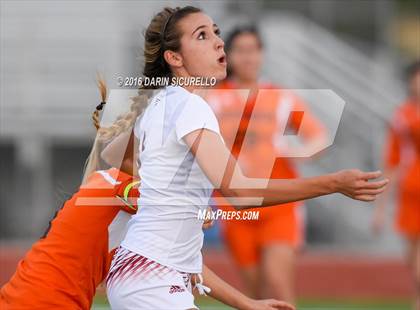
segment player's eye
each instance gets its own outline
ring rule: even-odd
[[[200,40],[204,40],[206,37],[205,31],[201,31],[198,36],[199,41]]]
[[[221,33],[220,29],[216,28],[218,29],[215,29],[214,33],[218,36],[220,37]]]

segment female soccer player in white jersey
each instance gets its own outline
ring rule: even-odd
[[[207,292],[216,297],[221,295],[221,287],[205,280],[201,282],[202,262],[201,249],[203,240],[202,221],[198,217],[199,210],[207,208],[213,188],[218,187],[225,197],[232,197],[233,204],[245,208],[238,203],[244,199],[249,206],[268,206],[315,197],[332,193],[341,193],[355,199],[371,201],[382,192],[388,180],[368,181],[380,177],[380,172],[362,172],[358,170],[347,170],[312,178],[287,180],[281,179],[271,180],[251,179],[244,176],[235,159],[231,156],[220,135],[217,119],[205,100],[193,93],[194,87],[167,86],[155,95],[137,120],[133,130],[129,134],[129,150],[133,144],[138,146],[141,179],[139,205],[141,210],[129,221],[127,234],[114,258],[107,280],[107,292],[112,309],[196,309],[191,287],[192,280],[201,293]],[[144,77],[199,77],[224,79],[226,75],[226,65],[223,42],[219,36],[219,30],[210,17],[194,6],[174,9],[166,8],[154,17],[146,31],[144,52],[145,60]],[[103,151],[103,158],[111,164],[116,150],[121,150],[120,139],[116,139]],[[267,309],[293,309],[286,304],[280,304]],[[133,105],[141,105],[146,99],[140,95]],[[134,155],[132,151],[126,151],[124,159]]]

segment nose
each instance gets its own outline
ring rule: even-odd
[[[218,36],[216,36],[216,50],[223,49],[224,49],[224,45],[225,45],[224,41]]]

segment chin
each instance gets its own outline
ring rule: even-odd
[[[226,78],[227,74],[226,68],[225,70],[221,71],[223,72],[217,72],[219,73],[214,76],[218,81],[224,80]]]

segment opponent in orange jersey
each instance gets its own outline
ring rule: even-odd
[[[108,170],[97,171],[90,175],[86,183],[68,200],[50,223],[50,227],[44,236],[36,242],[20,262],[14,275],[0,290],[0,306],[1,310],[12,309],[90,309],[96,288],[107,275],[114,250],[119,244],[125,232],[125,225],[130,217],[130,213],[135,213],[137,208],[127,197],[138,197],[137,183],[132,176],[113,168]]]
[[[281,156],[287,153],[289,145],[282,143],[282,134],[300,135],[304,138],[307,146],[322,143],[325,137],[323,126],[311,116],[304,104],[290,91],[276,88],[273,84],[259,82],[258,78],[262,57],[262,44],[257,30],[253,27],[237,28],[229,35],[225,45],[228,59],[230,78],[218,86],[218,90],[210,92],[208,100],[218,118],[222,135],[227,146],[232,150],[232,154],[237,157],[246,175],[250,177],[271,178],[297,178],[298,174],[291,160]],[[304,231],[303,210],[299,207],[300,203],[288,203],[280,207],[257,209],[249,209],[261,212],[258,220],[228,220],[223,222],[223,232],[225,241],[241,271],[250,294],[257,296],[263,294],[274,294],[275,298],[282,299],[290,302],[294,302],[293,282],[294,274],[295,250],[303,243]],[[261,289],[271,289],[272,292],[260,292]],[[216,193],[219,202],[224,200]],[[249,97],[247,93],[242,90],[250,90]],[[303,113],[305,119],[304,126],[302,121]]]
[[[416,309],[420,310],[420,61],[410,66],[408,71],[409,83],[409,95],[406,101],[397,108],[391,121],[385,153],[385,172],[397,187],[397,196],[396,203],[398,207],[395,224],[397,230],[404,236],[407,241],[408,246],[407,257],[415,280],[416,290]],[[383,195],[379,201],[374,216],[373,227],[377,233],[382,227],[384,222],[384,212],[387,195]]]

